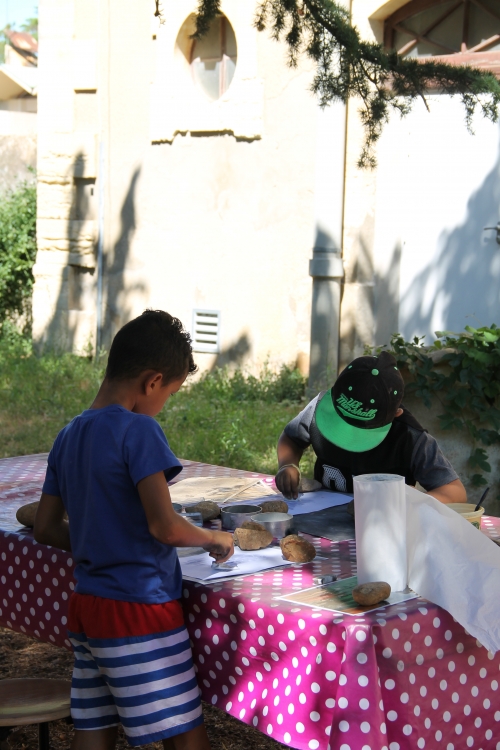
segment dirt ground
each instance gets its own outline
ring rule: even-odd
[[[0,627],[0,679],[26,677],[71,678],[73,657],[67,651]],[[282,745],[212,706],[203,703],[204,715],[212,750],[285,750],[286,746]],[[14,750],[38,750],[37,726],[16,729],[9,737],[10,747]],[[63,721],[50,723],[51,750],[69,750],[73,729]],[[120,729],[117,747],[121,750],[130,747]],[[144,750],[161,750],[162,743],[143,746]]]

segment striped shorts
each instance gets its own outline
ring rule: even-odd
[[[193,667],[191,650],[180,604],[175,601],[158,604],[130,603],[74,593],[69,602],[68,632],[75,656],[71,694],[71,713],[76,730],[95,730],[122,724],[130,746],[137,746],[165,739],[188,731],[203,723],[200,694]]]

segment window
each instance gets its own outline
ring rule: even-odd
[[[221,15],[213,21],[207,34],[199,40],[194,40],[191,52],[191,69],[195,85],[212,101],[219,99],[229,88],[235,72],[237,57],[237,47],[235,33],[227,18]]]
[[[192,337],[193,345],[193,351],[198,352],[218,353],[220,350],[220,312],[213,310],[194,309],[193,313]]]
[[[384,39],[386,48],[396,49],[400,55],[417,58],[443,57],[446,62],[453,64],[463,64],[468,63],[481,68],[492,70],[498,74],[500,70],[500,5],[497,0],[412,0],[386,19]]]
[[[186,3],[171,3],[168,23],[158,26],[155,43],[155,69],[151,92],[151,139],[153,143],[172,142],[177,134],[197,133],[207,137],[213,134],[232,134],[237,138],[252,140],[261,139],[264,129],[264,83],[259,74],[258,55],[258,33],[253,24],[254,4],[235,1],[227,4],[227,15],[222,13],[214,19],[207,34],[199,40],[193,38],[196,28],[196,15],[192,12],[186,16]]]

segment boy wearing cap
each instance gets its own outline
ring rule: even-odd
[[[365,356],[355,359],[340,375],[331,390],[318,394],[285,428],[278,442],[278,456],[279,468],[276,478],[276,485],[286,498],[297,498],[300,479],[299,463],[305,449],[311,444],[316,455],[314,477],[326,488],[340,492],[353,492],[353,476],[369,473],[392,473],[404,476],[406,484],[413,485],[417,482],[442,503],[466,502],[465,488],[449,462],[440,451],[436,441],[401,404],[404,391],[404,383],[393,356],[383,351],[378,357]]]

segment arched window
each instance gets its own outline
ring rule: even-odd
[[[194,83],[209,99],[213,101],[221,97],[227,90],[233,78],[236,66],[237,56],[237,47],[235,33],[226,16],[220,15],[213,21],[207,34],[200,39],[193,42],[191,53],[191,67]]]
[[[439,57],[452,64],[471,64],[477,67],[493,70],[500,76],[500,3],[496,0],[412,0],[385,20],[384,31],[384,43],[387,48],[396,49],[400,55],[418,58]]]

